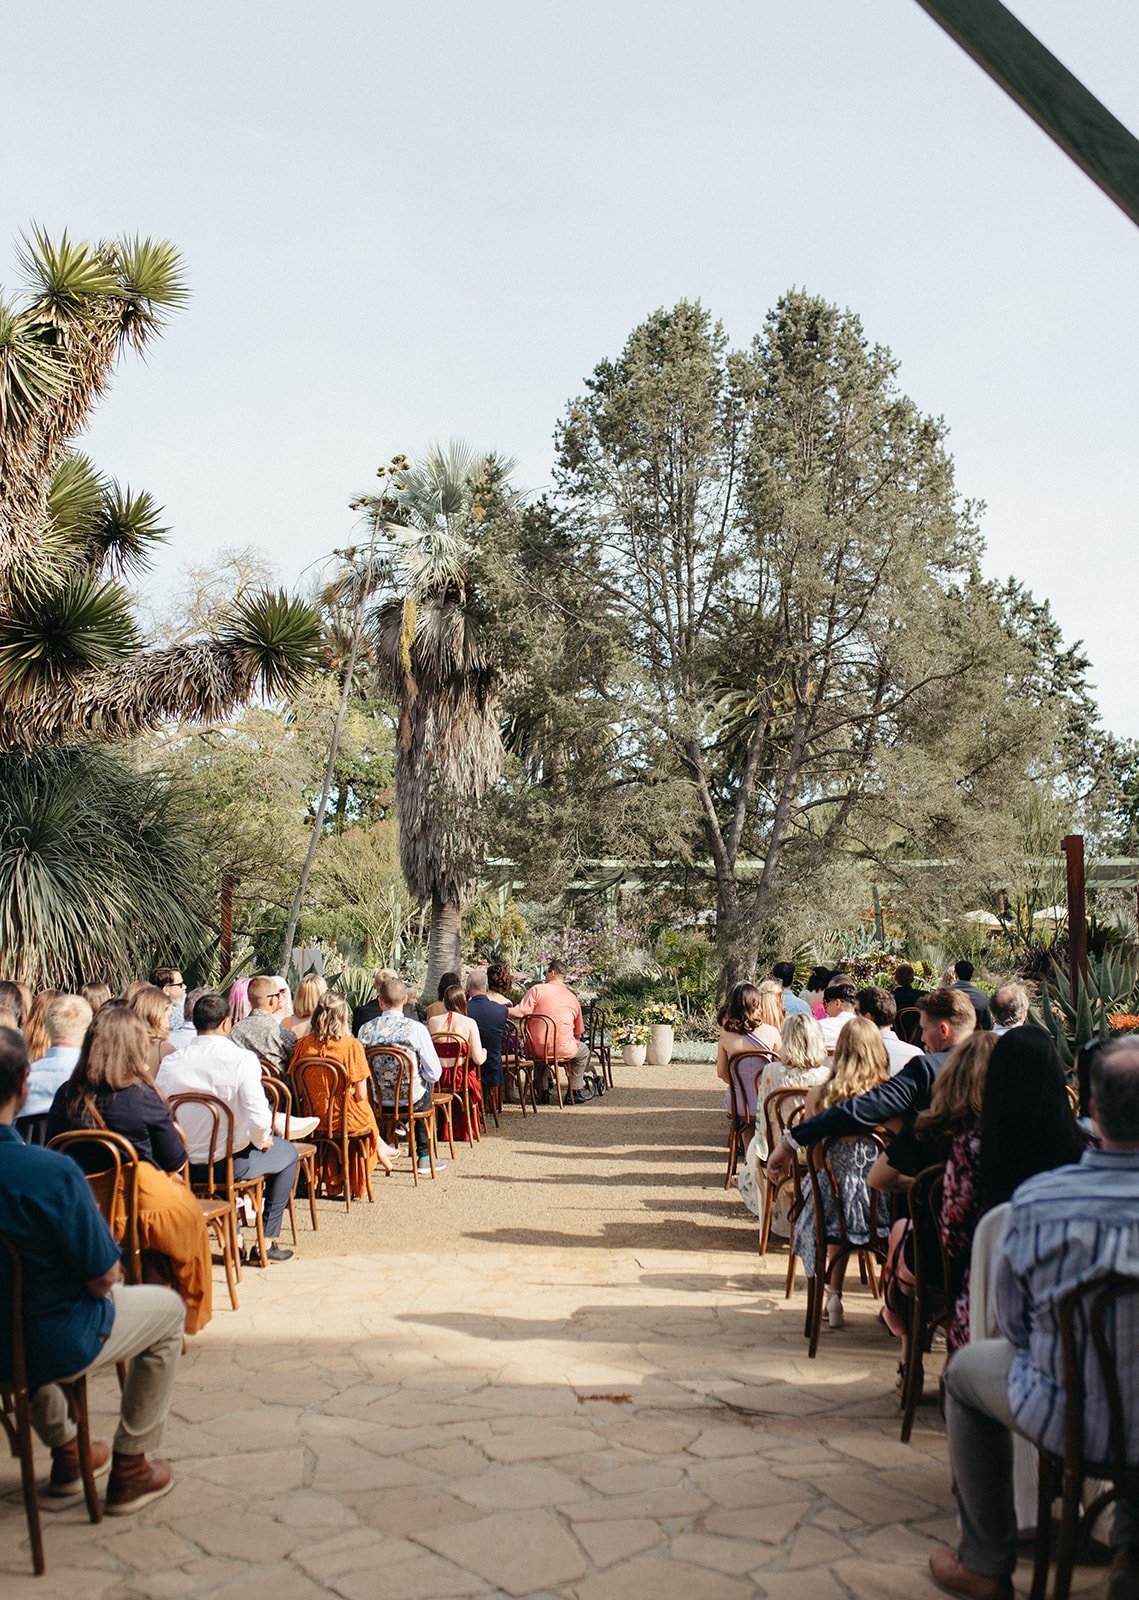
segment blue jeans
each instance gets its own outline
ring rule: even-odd
[[[295,1146],[290,1142],[275,1136],[272,1144],[266,1151],[252,1147],[233,1156],[234,1176],[241,1179],[264,1176],[263,1228],[266,1239],[271,1242],[279,1238],[286,1206],[295,1186],[298,1158]]]

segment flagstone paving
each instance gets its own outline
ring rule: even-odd
[[[0,1460],[0,1590],[5,1600],[182,1600],[439,1599],[494,1595],[596,1600],[901,1600],[936,1592],[924,1571],[930,1549],[954,1531],[944,1435],[934,1406],[922,1407],[911,1446],[900,1446],[892,1383],[898,1348],[883,1334],[866,1290],[849,1292],[847,1329],[824,1335],[817,1360],[806,1360],[802,1292],[783,1300],[784,1254],[759,1262],[754,1225],[722,1181],[722,1123],[707,1067],[618,1069],[618,1087],[603,1103],[522,1120],[514,1108],[475,1151],[463,1148],[438,1182],[414,1188],[405,1159],[371,1206],[322,1203],[315,1236],[299,1206],[300,1245],[293,1263],[244,1275],[239,1312],[230,1312],[220,1285],[214,1322],[188,1349],[163,1447],[178,1475],[173,1493],[135,1517],[88,1525],[81,1505],[44,1511],[48,1574],[32,1578],[14,1463]],[[114,1379],[91,1386],[96,1424],[107,1437],[114,1409]],[[1077,1569],[1077,1593],[1102,1586],[1102,1571]]]

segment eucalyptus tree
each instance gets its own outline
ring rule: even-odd
[[[601,362],[559,428],[558,483],[602,595],[641,671],[639,694],[625,702],[630,724],[664,736],[658,762],[685,778],[698,812],[702,850],[714,880],[721,987],[752,973],[765,929],[807,882],[825,895],[829,868],[852,853],[888,866],[907,850],[942,856],[963,849],[1022,782],[1033,751],[1055,735],[1049,710],[1031,691],[1031,654],[1004,621],[999,596],[980,579],[976,508],[958,497],[941,421],[924,415],[896,386],[897,364],[887,349],[868,342],[856,316],[795,291],[781,298],[748,351],[729,352],[723,331],[698,303],[658,311],[633,332],[618,360]]]
[[[455,442],[429,449],[423,458],[397,472],[381,496],[360,496],[354,504],[386,527],[390,538],[389,592],[372,612],[372,637],[376,655],[398,695],[399,713],[396,741],[396,790],[401,866],[410,894],[431,911],[426,985],[428,992],[443,972],[460,966],[462,906],[479,884],[485,846],[479,807],[500,773],[503,753],[499,702],[504,663],[494,625],[494,596],[484,579],[480,558],[488,513],[500,514],[514,499],[507,482],[511,464],[496,454],[474,452]]]

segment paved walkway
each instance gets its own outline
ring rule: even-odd
[[[723,1129],[707,1067],[618,1069],[618,1089],[600,1104],[522,1120],[515,1108],[475,1152],[463,1148],[442,1179],[414,1190],[406,1161],[368,1207],[322,1203],[316,1236],[302,1214],[297,1260],[244,1278],[240,1312],[221,1308],[186,1356],[165,1444],[179,1478],[173,1494],[135,1517],[88,1527],[81,1506],[44,1512],[48,1575],[32,1579],[14,1465],[0,1460],[0,1591],[5,1599],[314,1600],[437,1600],[478,1595],[560,1596],[567,1600],[828,1600],[905,1600],[936,1592],[923,1572],[932,1542],[953,1532],[944,1439],[934,1406],[921,1409],[912,1447],[901,1447],[892,1389],[896,1354],[865,1291],[848,1292],[848,1324],[807,1361],[802,1333],[803,1292],[783,1301],[784,1255],[759,1263],[753,1223],[722,1183]],[[110,1428],[114,1384],[100,1381],[92,1395],[101,1432]],[[1102,1573],[1077,1571],[1077,1591],[1099,1583]]]

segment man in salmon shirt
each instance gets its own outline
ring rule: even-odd
[[[571,1062],[571,1104],[584,1103],[594,1098],[593,1091],[584,1088],[584,1075],[589,1057],[588,1046],[582,1041],[583,1021],[580,1003],[565,981],[567,967],[559,959],[548,964],[544,982],[534,985],[509,1012],[510,1018],[521,1019],[533,1016],[548,1018],[553,1023],[554,1045],[557,1060]],[[527,1028],[531,1049],[541,1053],[546,1047],[548,1030],[540,1028]],[[542,1102],[548,1105],[550,1098],[550,1068],[540,1068],[539,1084]]]

